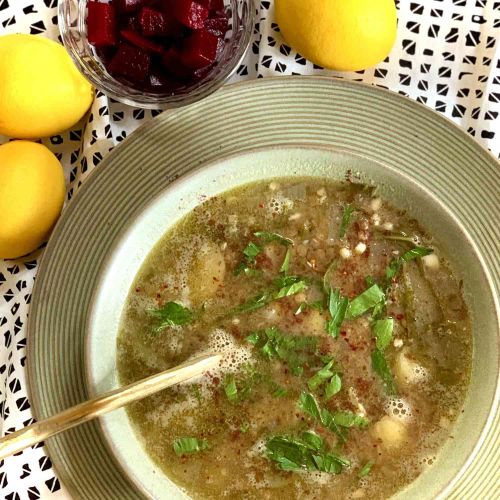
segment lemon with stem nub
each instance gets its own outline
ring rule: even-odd
[[[71,127],[79,121],[89,108],[93,99],[93,88],[79,72],[63,46],[48,39],[33,35],[13,34],[0,37],[0,135],[18,139],[33,139],[55,135]]]
[[[330,69],[341,71],[355,71],[372,67],[387,57],[395,42],[397,31],[397,12],[394,0],[276,0],[275,5],[276,19],[285,41],[303,56],[314,63]]]
[[[65,194],[65,181],[62,166],[53,153],[43,145],[27,141],[13,141],[0,146],[0,259],[20,257],[33,251],[46,239],[59,216],[63,205]]]

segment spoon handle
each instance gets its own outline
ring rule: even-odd
[[[220,359],[220,355],[204,355],[196,358],[169,370],[154,375],[142,380],[117,389],[95,398],[72,407],[57,414],[6,436],[0,440],[0,460],[59,433],[93,419],[132,402],[139,400],[168,387],[191,379],[214,367]]]

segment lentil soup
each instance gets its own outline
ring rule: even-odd
[[[385,498],[399,491],[433,463],[440,446],[452,435],[454,421],[461,411],[469,378],[472,353],[471,326],[460,283],[432,238],[413,220],[378,197],[374,188],[350,182],[338,183],[316,178],[283,178],[246,185],[203,202],[164,236],[147,257],[128,295],[118,338],[118,373],[123,385],[177,365],[201,352],[222,352],[221,366],[192,383],[172,388],[129,406],[127,412],[150,457],[177,484],[194,498],[290,498],[303,499]]]

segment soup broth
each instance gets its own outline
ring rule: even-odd
[[[306,499],[385,498],[397,492],[432,465],[441,444],[452,435],[452,424],[461,411],[469,378],[472,350],[470,322],[460,283],[434,241],[412,219],[377,196],[376,189],[350,182],[338,183],[316,178],[288,178],[250,184],[204,201],[165,235],[146,259],[128,295],[118,338],[118,370],[121,383],[130,383],[179,364],[203,352],[222,352],[221,366],[193,382],[172,388],[129,406],[128,414],[149,455],[163,472],[194,498],[270,499],[275,498]]]

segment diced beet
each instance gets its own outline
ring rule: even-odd
[[[227,17],[216,17],[214,18],[209,18],[205,20],[204,27],[208,32],[213,34],[218,37],[223,37],[228,30],[228,21]]]
[[[165,36],[169,34],[168,30],[167,17],[163,12],[148,7],[144,7],[139,14],[139,22],[142,34],[147,37]]]
[[[130,30],[121,30],[120,33],[121,37],[125,40],[139,48],[147,52],[152,52],[160,54],[164,52],[163,46],[148,39],[144,37],[138,33]]]
[[[205,30],[196,30],[185,41],[181,53],[181,62],[187,67],[196,70],[210,65],[216,60],[219,38]]]
[[[117,42],[116,31],[116,14],[114,6],[110,4],[101,3],[96,1],[90,1],[88,4],[87,29],[88,42],[95,47],[98,48],[109,46],[115,46]]]
[[[178,20],[186,26],[193,29],[202,29],[204,26],[204,22],[208,17],[209,13],[209,9],[197,2],[192,0],[174,0],[172,4],[173,13],[177,20]]]
[[[162,60],[162,64],[165,69],[173,76],[178,79],[182,80],[188,78],[192,75],[192,71],[183,64],[179,53],[175,48],[171,48],[163,55]]]
[[[133,16],[128,16],[122,19],[121,18],[120,26],[120,30],[129,30],[138,32],[141,28],[140,27],[139,20],[137,15],[131,15]]]
[[[151,62],[151,57],[149,53],[137,47],[123,43],[118,48],[117,52],[108,66],[109,71],[114,75],[122,76],[134,82],[144,82],[148,76]]]
[[[119,12],[122,13],[130,14],[136,12],[140,8],[144,1],[140,0],[114,0],[114,2]]]

